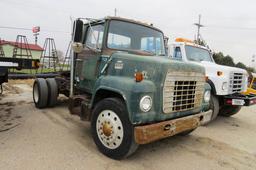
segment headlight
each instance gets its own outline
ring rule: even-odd
[[[222,90],[227,90],[228,88],[228,83],[227,82],[223,82],[222,86]]]
[[[149,96],[145,96],[141,98],[140,103],[140,107],[141,111],[146,112],[147,112],[151,109],[152,105],[152,98]]]
[[[209,102],[210,100],[211,94],[209,90],[207,90],[206,92],[205,90],[204,96],[204,100],[205,102]]]

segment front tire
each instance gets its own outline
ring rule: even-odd
[[[220,108],[219,101],[218,97],[217,96],[212,94],[210,100],[210,108],[212,111],[212,116],[210,121],[205,123],[204,125],[206,125],[213,121],[214,120],[215,120],[219,113]]]
[[[41,78],[36,78],[38,79],[35,79],[33,86],[33,100],[36,107],[42,109],[40,108],[44,108],[47,107],[48,99],[48,87],[45,79]]]
[[[220,115],[223,116],[228,117],[232,116],[236,114],[241,110],[242,106],[223,106],[220,111]]]
[[[133,127],[129,119],[127,110],[125,105],[123,101],[117,98],[107,98],[97,103],[92,113],[91,128],[93,138],[95,143],[100,151],[105,155],[111,158],[116,159],[121,159],[126,157],[130,155],[135,152],[138,146],[135,142],[134,138]]]

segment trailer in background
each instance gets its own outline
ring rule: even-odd
[[[3,90],[2,88],[2,84],[6,82],[8,82],[8,69],[15,69],[19,70],[24,69],[35,69],[39,68],[39,63],[41,62],[37,59],[28,59],[18,58],[4,57],[0,57],[0,85],[1,87],[0,92],[1,94]]]

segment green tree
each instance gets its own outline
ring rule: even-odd
[[[247,69],[246,65],[241,62],[238,62],[235,66],[239,68],[246,69]]]
[[[221,64],[225,65],[230,66],[235,66],[235,64],[232,57],[228,55],[223,58],[223,63]]]
[[[222,59],[223,61],[224,56],[222,52],[217,52],[219,53],[213,53],[213,57],[215,62],[218,64],[222,64]]]
[[[228,55],[226,56],[224,56],[222,52],[217,52],[219,53],[214,53],[213,56],[214,59],[217,64],[231,66],[235,66],[235,64],[232,57]]]

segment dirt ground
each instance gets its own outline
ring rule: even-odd
[[[181,170],[185,169],[194,170],[202,169],[205,170],[227,169],[256,170],[256,106],[244,107],[239,114],[229,118],[219,117],[217,120],[206,127],[200,127],[190,135],[185,137],[177,136],[162,140],[148,145],[140,146],[136,153],[127,159],[119,161],[109,159],[103,155],[97,150],[90,133],[90,123],[80,121],[78,117],[70,115],[67,109],[67,102],[63,96],[58,106],[54,108],[39,110],[34,107],[31,90],[32,80],[28,81],[13,81],[8,85],[4,85],[5,92],[0,97],[0,169],[5,170],[9,170],[22,169],[27,170],[32,169],[41,170],[69,170],[74,169],[78,170],[83,169],[93,170],[108,169],[114,170],[119,169],[135,170],[152,169],[162,170],[166,169]]]

